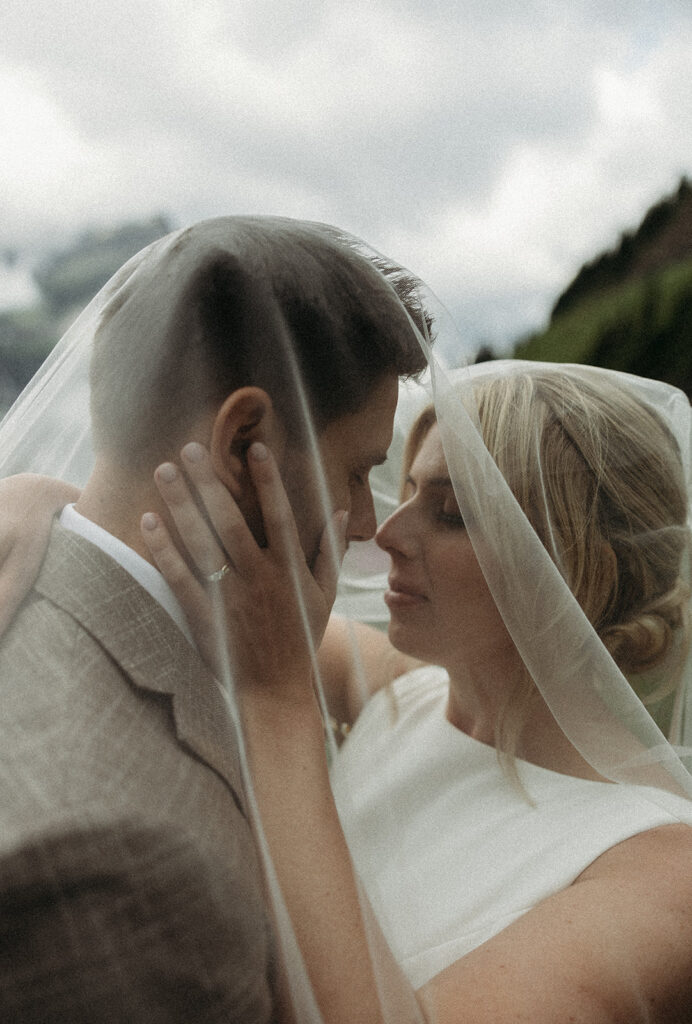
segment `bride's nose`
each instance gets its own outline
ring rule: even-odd
[[[412,517],[410,509],[405,504],[400,506],[380,525],[375,536],[375,540],[378,546],[390,554],[398,553],[410,558],[414,552],[415,544],[415,533],[413,527]]]

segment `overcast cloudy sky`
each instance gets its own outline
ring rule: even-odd
[[[584,260],[615,243],[621,230],[636,226],[647,207],[692,172],[692,0],[363,0],[52,0],[3,0],[0,14],[0,249],[17,248],[28,260],[47,247],[66,243],[83,229],[166,212],[176,225],[223,213],[276,213],[331,222],[359,234],[424,277],[455,316],[470,347],[483,340],[499,346],[544,321],[552,302]],[[26,289],[21,270],[0,272],[0,305],[21,301]]]

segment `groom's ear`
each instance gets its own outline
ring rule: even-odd
[[[261,441],[271,448],[275,446],[278,424],[272,401],[266,391],[257,387],[244,387],[231,392],[218,410],[214,419],[210,444],[210,454],[215,472],[237,501],[242,501],[251,488],[247,468],[247,452],[252,442]]]

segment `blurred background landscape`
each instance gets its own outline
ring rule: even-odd
[[[271,214],[335,223],[408,267],[429,285],[458,326],[458,338],[442,355],[451,366],[493,355],[588,361],[658,376],[691,390],[690,300],[692,141],[692,2],[686,0],[258,0],[5,0],[0,11],[0,411],[6,408],[80,309],[126,258],[171,229],[224,214]]]
[[[682,388],[692,399],[692,184],[683,176],[676,191],[652,205],[635,228],[622,234],[611,249],[593,256],[555,300],[546,327],[516,339],[500,353],[481,343],[473,354],[475,360],[512,356],[537,360],[588,363],[661,379]],[[171,218],[161,214],[144,221],[126,223],[107,230],[91,230],[78,235],[67,247],[49,252],[31,272],[36,296],[29,304],[0,312],[0,413],[5,411],[51,350],[64,331],[105,282],[129,257],[174,228]],[[18,256],[7,250],[1,257],[10,271]]]
[[[547,328],[517,342],[513,349],[513,356],[530,359],[594,364],[662,380],[680,387],[692,398],[692,186],[684,177],[676,192],[664,198],[649,209],[636,229],[623,234],[614,248],[596,256],[581,268],[574,279],[555,301]]]

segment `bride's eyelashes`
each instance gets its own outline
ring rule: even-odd
[[[458,510],[454,511],[447,511],[443,509],[438,513],[437,518],[439,522],[448,527],[461,529],[465,528],[465,523],[461,514]]]
[[[420,496],[418,492],[418,487],[414,479],[410,475],[406,478],[403,496],[404,504],[416,497],[423,503],[424,512],[435,522],[453,529],[465,529],[465,523],[455,499],[451,493],[451,483],[446,480],[436,480],[426,485],[424,482]]]

